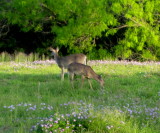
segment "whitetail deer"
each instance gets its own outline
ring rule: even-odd
[[[73,84],[74,74],[81,75],[82,77],[82,84],[83,86],[83,82],[84,78],[87,78],[91,89],[93,89],[92,85],[89,79],[94,79],[100,83],[102,89],[104,86],[104,81],[101,76],[96,74],[90,66],[78,63],[71,63],[68,67],[68,71],[71,77],[70,76],[71,80],[73,89],[74,88]]]
[[[85,64],[87,63],[87,59],[86,55],[82,54],[72,54],[64,57],[60,57],[58,54],[59,49],[58,48],[54,49],[51,47],[49,47],[49,50],[52,51],[52,55],[53,55],[56,62],[61,69],[61,80],[64,80],[64,69],[67,69],[70,64],[74,62]]]

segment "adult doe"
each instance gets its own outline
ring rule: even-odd
[[[74,74],[81,75],[82,77],[82,86],[83,84],[84,78],[87,78],[91,89],[93,89],[92,85],[89,79],[94,79],[100,83],[102,89],[104,86],[104,81],[101,76],[96,74],[90,66],[78,63],[71,63],[68,67],[68,72],[69,72],[72,84],[72,88],[73,86],[73,84]]]
[[[51,47],[49,47],[49,50],[52,51],[52,55],[53,55],[55,60],[57,64],[61,69],[61,80],[64,80],[64,69],[67,69],[70,64],[74,62],[85,64],[87,63],[87,59],[86,55],[82,54],[83,53],[77,54],[72,54],[64,57],[60,57],[58,54],[59,48],[54,49]]]

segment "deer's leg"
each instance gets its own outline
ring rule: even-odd
[[[74,73],[70,73],[70,81],[72,85],[72,88],[74,88],[74,82],[73,84],[74,80]]]
[[[61,71],[61,79],[63,82],[64,78],[64,68],[62,66]]]
[[[89,78],[88,81],[91,89],[93,90],[92,84],[91,83]]]
[[[67,70],[68,76],[68,80],[70,78],[70,74]]]

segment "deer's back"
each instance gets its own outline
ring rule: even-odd
[[[68,70],[71,74],[72,73],[80,75],[83,75],[88,78],[92,78],[96,76],[96,74],[91,67],[83,64],[77,63],[72,63],[68,66]]]
[[[63,57],[61,57],[60,62],[59,61],[60,66],[67,68],[68,68],[68,65],[74,62],[80,63],[84,64],[86,61],[86,57],[87,59],[86,55],[82,54],[73,54]]]

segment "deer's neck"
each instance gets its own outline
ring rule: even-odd
[[[57,54],[58,55],[54,55],[54,58],[57,64],[59,64],[59,63],[61,59],[61,57]]]

